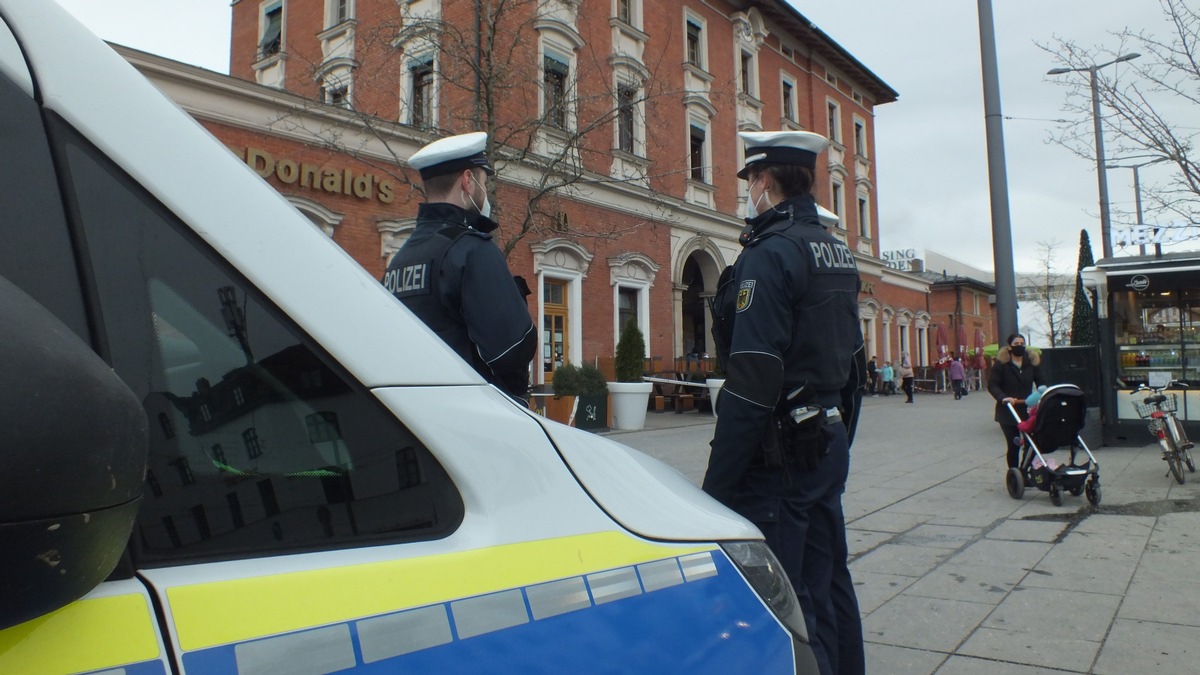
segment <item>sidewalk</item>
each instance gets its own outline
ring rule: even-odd
[[[853,571],[863,620],[870,672],[892,674],[988,674],[1196,672],[1200,648],[1200,582],[1192,578],[1200,562],[1200,474],[1190,474],[1182,487],[1168,477],[1156,443],[1134,448],[1092,448],[1101,466],[1102,506],[1093,509],[1084,498],[1065,495],[1063,507],[1052,506],[1047,493],[1029,487],[1021,501],[1010,499],[1004,487],[1005,462],[999,428],[992,420],[993,400],[983,391],[956,402],[950,394],[918,394],[914,405],[903,404],[903,396],[867,398],[854,448],[845,504]],[[612,439],[643,450],[673,465],[697,484],[703,476],[714,419],[695,413],[650,413],[645,431],[607,434]]]

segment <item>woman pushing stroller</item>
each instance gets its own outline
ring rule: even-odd
[[[1007,451],[1007,464],[1009,468],[1017,467],[1020,460],[1020,452],[1018,444],[1019,432],[1016,422],[1006,406],[1010,402],[1023,419],[1027,416],[1025,400],[1034,390],[1036,386],[1044,384],[1039,365],[1039,357],[1035,352],[1026,352],[1026,341],[1023,335],[1015,333],[1008,337],[1006,346],[1000,349],[990,372],[988,382],[988,391],[996,400],[994,419],[999,425],[1004,435]]]

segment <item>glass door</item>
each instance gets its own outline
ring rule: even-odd
[[[566,290],[567,282],[547,279],[543,286],[544,301],[542,350],[543,370],[546,382],[552,382],[554,371],[565,363],[565,355],[570,351],[567,343],[569,310]]]

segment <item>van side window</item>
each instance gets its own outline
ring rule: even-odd
[[[152,489],[147,491],[133,542],[139,564],[176,561],[182,558],[238,557],[443,537],[459,525],[464,511],[461,498],[444,470],[424,446],[367,391],[344,374],[307,336],[162,206],[91,146],[64,129],[63,157],[67,160],[100,306],[99,315],[117,372],[142,399],[150,421]],[[396,462],[399,455],[412,456],[412,464]]]

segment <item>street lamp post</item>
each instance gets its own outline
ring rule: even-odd
[[[1101,225],[1102,257],[1107,258],[1112,257],[1111,229],[1107,183],[1105,167],[1102,124],[1096,71],[1109,65],[1138,58],[1140,53],[1128,53],[1108,62],[1083,68],[1056,68],[1048,71],[1046,75],[1057,75],[1072,72],[1089,72],[1093,115]]]

